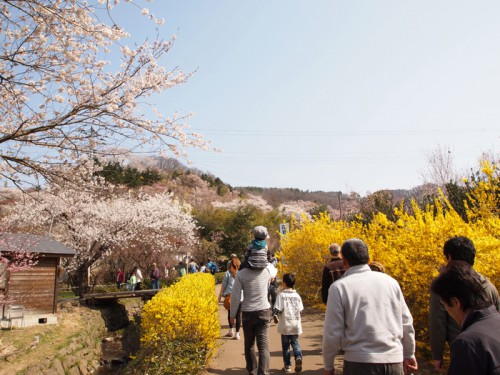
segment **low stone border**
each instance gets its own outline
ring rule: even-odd
[[[24,375],[37,375],[41,374],[52,375],[86,375],[94,373],[96,369],[100,366],[101,340],[106,331],[105,323],[99,311],[87,309],[85,312],[85,326],[79,333],[70,339],[67,345],[48,357],[40,363],[27,368]]]

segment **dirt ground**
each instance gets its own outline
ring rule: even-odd
[[[59,348],[65,345],[72,336],[81,330],[83,325],[82,320],[86,315],[78,309],[71,313],[59,313],[59,324],[55,325],[38,326],[11,330],[0,330],[0,374],[15,374],[33,364],[42,360]],[[324,315],[322,311],[313,309],[306,309],[302,314],[303,333],[299,339],[304,358],[302,374],[307,375],[323,375],[323,363],[321,350]],[[243,347],[243,337],[239,340],[235,340],[224,337],[228,329],[227,312],[220,302],[219,307],[219,317],[221,324],[221,331],[220,346],[214,359],[203,375],[215,374],[246,375],[245,363]],[[281,351],[281,339],[273,322],[270,328],[270,347],[271,355],[270,374],[282,374],[283,363]],[[419,375],[437,375],[429,363],[419,361]],[[342,375],[342,357],[337,355],[336,364],[336,374]],[[244,336],[242,328],[240,334]]]
[[[317,309],[307,309],[306,307],[302,315],[303,334],[299,336],[299,341],[303,355],[302,375],[323,375],[324,371],[322,353],[322,339],[323,331],[324,313]],[[227,310],[219,302],[219,316],[221,324],[221,345],[217,353],[215,358],[206,370],[204,375],[215,374],[248,375],[245,366],[243,337],[239,341],[224,337],[228,330]],[[283,363],[281,347],[281,339],[275,323],[271,323],[270,331],[270,350],[271,354],[270,369],[270,374],[283,374]],[[439,374],[431,369],[431,363],[418,363],[421,369],[415,374],[424,375],[432,375]],[[343,358],[340,355],[336,357],[335,368],[335,374],[342,375]],[[292,358],[292,371],[294,368],[294,363]],[[243,335],[243,328],[239,334]]]

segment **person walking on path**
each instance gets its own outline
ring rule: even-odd
[[[240,269],[236,275],[232,291],[232,295],[239,296],[243,291],[243,300],[241,303],[242,319],[244,335],[244,347],[246,366],[249,375],[269,375],[270,354],[269,345],[269,336],[268,332],[271,318],[271,307],[268,298],[268,289],[271,281],[276,275],[276,269],[269,262],[265,268],[255,269],[250,268]],[[232,298],[230,309],[230,322],[234,325],[236,315],[240,301],[236,298]],[[255,342],[259,353],[258,362],[255,351]]]
[[[231,299],[236,298],[241,301],[241,292],[239,296],[232,295],[232,291],[236,275],[240,267],[240,262],[237,257],[233,257],[230,262],[228,269],[225,274],[221,284],[221,291],[219,295],[219,302],[223,296],[225,298],[230,297]],[[225,336],[238,340],[240,339],[241,315],[241,304],[240,302],[236,316],[235,331],[233,331],[233,325],[230,318],[230,310],[228,310],[228,314],[229,330]]]
[[[277,277],[274,277],[271,281],[271,283],[269,289],[269,297],[272,309],[274,306],[278,293],[278,286],[279,288]],[[273,252],[270,263],[276,268],[278,267],[278,260],[275,255]]]
[[[178,268],[177,270],[179,277],[185,276],[186,274],[186,269],[185,265],[181,260],[178,264]]]
[[[237,257],[237,255],[233,253],[231,255],[230,253],[229,259],[227,263],[227,269],[229,269],[231,262],[234,257]]]
[[[345,268],[342,259],[340,255],[340,245],[336,243],[330,245],[329,251],[332,257],[330,261],[324,266],[322,274],[321,293],[323,303],[326,304],[328,297],[328,292],[331,284],[337,280],[341,278],[345,271]]]
[[[222,303],[219,303],[219,311],[218,315],[221,326],[220,334],[221,338],[220,343],[212,360],[207,366],[202,375],[219,375],[223,374],[232,375],[248,375],[244,352],[244,342],[243,331],[241,331],[241,340],[225,339],[223,337],[227,332],[227,312]],[[302,374],[313,375],[323,375],[323,364],[321,346],[323,331],[324,311],[321,307],[305,307],[301,314],[301,321],[303,333],[300,337],[300,344],[304,357],[304,361],[302,365]],[[270,369],[270,373],[278,375],[283,373],[282,369],[283,363],[281,339],[281,335],[277,330],[273,322],[269,330]],[[342,375],[343,355],[337,355],[335,359],[335,375]],[[215,291],[216,295],[220,295],[221,283],[215,285]]]
[[[128,286],[129,290],[134,291],[136,287],[137,277],[136,279],[135,269],[134,269],[130,276],[129,280],[129,284]]]
[[[444,310],[439,297],[431,291],[430,295],[429,328],[431,352],[434,367],[439,371],[443,371],[444,367],[444,362],[443,357],[445,342],[451,347],[454,340],[461,331],[461,328],[451,316]],[[469,238],[462,236],[457,236],[451,238],[445,242],[443,249],[443,253],[447,261],[458,260],[467,262],[471,267],[474,265],[476,250],[473,243]],[[498,292],[494,285],[484,276],[478,273],[485,291],[494,306],[500,311],[500,300]]]
[[[304,307],[300,296],[293,288],[295,284],[295,276],[288,273],[283,276],[282,281],[283,289],[277,296],[273,311],[273,316],[277,316],[279,320],[277,330],[281,334],[282,350],[284,365],[283,369],[285,373],[291,373],[291,361],[290,346],[292,346],[295,360],[295,372],[302,372],[302,354],[298,338],[302,332],[301,313]]]
[[[362,240],[354,238],[345,241],[340,249],[346,270],[345,275],[330,286],[325,318],[323,337],[323,349],[324,375],[334,375],[334,360],[340,348],[344,350],[344,374],[355,375],[377,374],[384,375],[399,375],[417,370],[418,366],[415,357],[415,336],[412,317],[406,304],[400,287],[397,281],[385,273],[371,271],[368,265],[369,259],[368,247]]]
[[[151,273],[150,275],[151,279],[152,289],[160,289],[160,281],[161,273],[156,263],[153,263]]]
[[[451,360],[447,375],[491,375],[500,374],[500,315],[484,289],[481,277],[467,262],[451,260],[440,275],[432,282],[431,290],[440,298],[445,309],[461,328],[461,333],[456,337],[451,346]]]
[[[189,263],[188,264],[188,273],[194,273],[198,272],[199,268],[199,267],[195,261],[194,258],[191,258]]]
[[[124,275],[124,274],[121,268],[119,268],[117,274],[116,281],[117,289],[120,289],[122,284],[123,284],[125,280]]]
[[[136,267],[135,270],[136,281],[136,285],[135,290],[141,290],[142,283],[143,279],[144,279],[141,271],[139,267]]]
[[[218,271],[218,266],[216,262],[209,259],[208,259],[207,263],[206,268],[212,275],[215,275]]]

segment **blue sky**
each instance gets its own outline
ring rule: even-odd
[[[174,48],[162,63],[169,68],[178,66],[185,72],[197,71],[188,83],[155,97],[154,101],[163,113],[196,113],[190,121],[192,129],[205,135],[222,153],[188,150],[193,167],[212,173],[233,186],[290,187],[313,191],[319,190],[367,193],[382,189],[410,188],[422,183],[421,172],[426,166],[426,154],[439,146],[450,148],[458,170],[477,166],[477,160],[483,151],[500,151],[500,1],[300,1],[296,0],[264,1],[181,1],[157,0],[140,3],[167,21],[158,31],[164,39],[177,34]],[[125,28],[136,38],[144,37],[145,21],[137,22],[135,14],[126,18]]]

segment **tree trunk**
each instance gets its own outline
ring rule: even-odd
[[[80,298],[82,298],[84,294],[88,292],[88,267],[89,267],[87,263],[83,263],[78,267],[77,272],[77,284]]]

